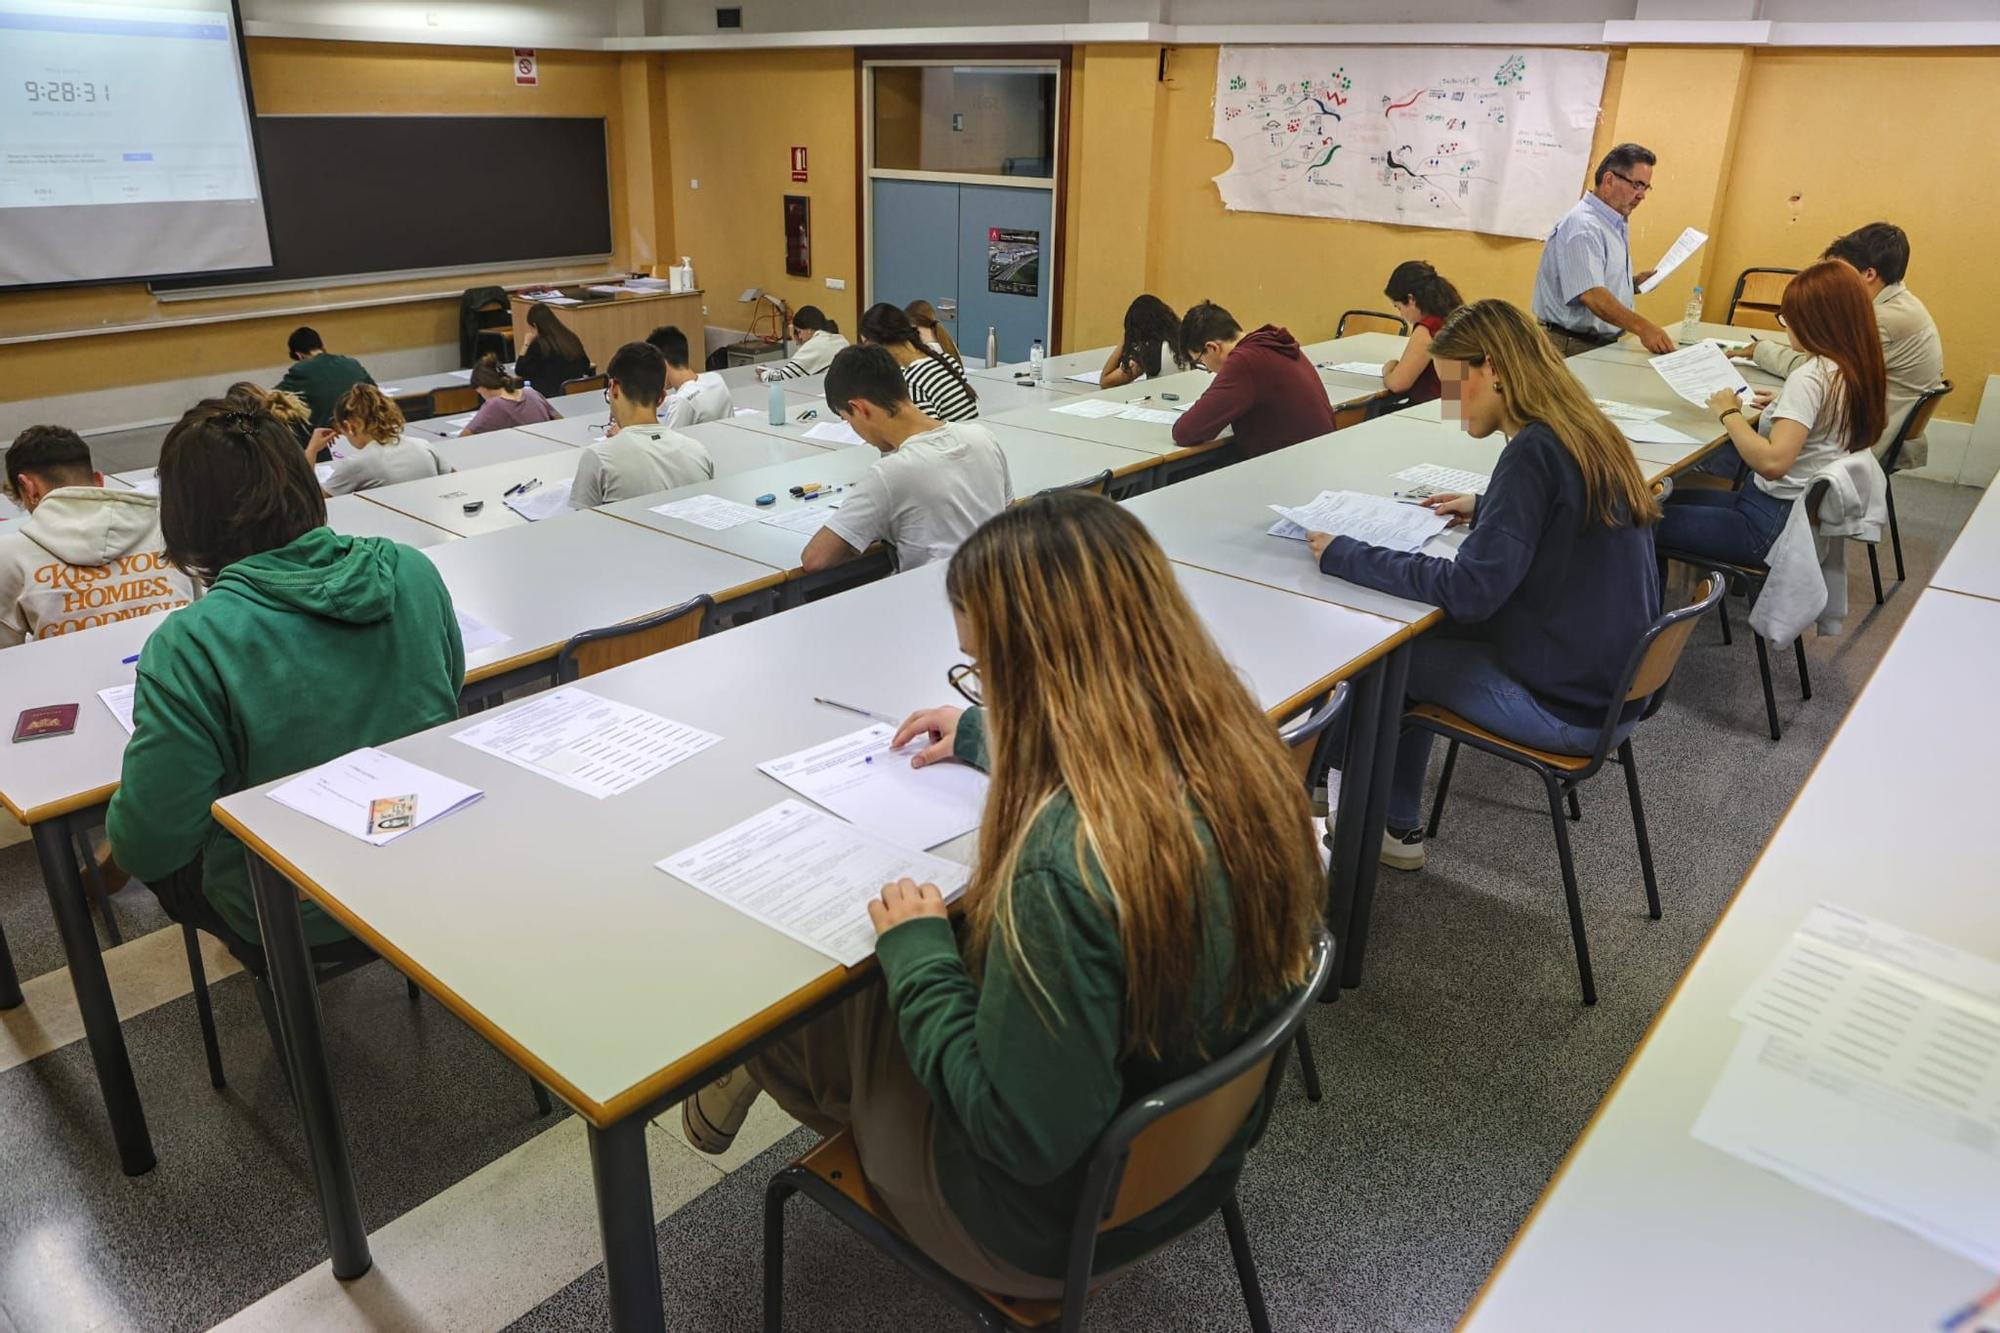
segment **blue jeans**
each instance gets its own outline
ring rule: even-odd
[[[1664,507],[1664,515],[1654,534],[1657,545],[1713,557],[1740,565],[1761,563],[1788,520],[1792,502],[1770,496],[1748,479],[1740,489],[1734,491],[1688,490],[1674,492]]]

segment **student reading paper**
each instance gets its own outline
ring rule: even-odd
[[[5,452],[6,489],[29,516],[0,535],[0,647],[187,606],[192,592],[186,577],[165,562],[155,496],[104,487],[84,439],[64,427],[43,425],[26,428]]]
[[[954,1274],[989,1290],[1036,1298],[1059,1295],[1083,1162],[1107,1126],[1124,1108],[1229,1049],[1305,981],[1323,890],[1303,791],[1273,730],[1182,594],[1164,554],[1139,522],[1104,498],[1066,494],[1036,498],[991,520],[953,556],[945,584],[967,664],[949,678],[973,707],[928,709],[910,716],[895,741],[927,743],[913,763],[969,762],[992,776],[959,940],[935,885],[899,880],[870,905],[883,981],[778,1041],[682,1106],[689,1141],[712,1153],[726,1149],[760,1090],[820,1134],[850,1126],[869,1186],[907,1237]],[[1204,1219],[1235,1184],[1245,1147],[1269,1111],[1254,1112],[1208,1171],[1155,1210],[1101,1233],[1098,1269],[1114,1269]]]
[[[714,466],[703,444],[660,423],[656,412],[665,392],[667,365],[661,353],[649,343],[637,342],[623,345],[610,360],[606,392],[616,433],[583,449],[568,502],[575,508],[589,508],[713,478]]]
[[[1180,357],[1191,363],[1198,362],[1216,375],[1214,380],[1172,426],[1174,443],[1187,448],[1213,441],[1229,428],[1243,457],[1255,457],[1333,431],[1334,416],[1324,383],[1289,331],[1268,324],[1246,334],[1228,311],[1209,301],[1190,308],[1182,322],[1179,341]]]
[[[1660,602],[1652,527],[1660,512],[1628,446],[1527,315],[1504,301],[1485,300],[1463,307],[1446,320],[1431,348],[1447,401],[1456,400],[1467,431],[1478,439],[1500,432],[1507,440],[1483,495],[1438,495],[1422,503],[1471,527],[1455,559],[1386,550],[1347,538],[1316,533],[1309,538],[1322,572],[1377,590],[1439,606],[1451,623],[1414,641],[1406,694],[1414,701],[1439,703],[1506,739],[1560,754],[1588,753],[1617,691],[1631,649],[1657,616]],[[1412,871],[1425,864],[1419,808],[1433,735],[1415,728],[1403,732],[1396,752],[1382,862]],[[1641,700],[1626,715],[1636,722]]]
[[[311,327],[301,326],[293,331],[288,340],[288,351],[292,364],[275,388],[294,395],[306,404],[310,414],[310,424],[315,428],[324,427],[349,390],[357,384],[375,384],[367,370],[356,359],[327,351],[320,335]]]
[[[843,349],[827,372],[826,389],[829,406],[883,456],[849,490],[805,548],[801,566],[808,571],[822,570],[852,559],[879,540],[894,543],[900,569],[907,570],[950,555],[980,524],[1006,508],[1013,500],[1006,458],[988,430],[974,422],[943,423],[930,417],[911,401],[905,379],[889,352],[880,346]]]
[[[825,370],[839,351],[849,345],[847,339],[840,334],[836,324],[816,306],[806,305],[794,312],[790,320],[789,334],[796,347],[791,358],[774,366],[760,367],[758,378],[766,382],[808,376]]]
[[[591,376],[593,367],[582,341],[560,319],[550,306],[539,302],[529,306],[526,321],[534,332],[516,360],[514,373],[530,384],[544,397],[553,399],[564,394],[566,381]]]
[[[522,379],[508,372],[501,364],[496,354],[488,353],[481,357],[470,372],[469,382],[482,403],[460,434],[466,436],[557,420],[560,416],[545,397]]]
[[[957,357],[921,339],[905,311],[885,303],[870,307],[861,317],[859,328],[862,344],[883,347],[894,359],[908,383],[908,396],[922,412],[940,421],[975,420],[979,414],[976,391]]]
[[[161,522],[168,561],[209,588],[205,596],[161,624],[142,649],[121,783],[106,816],[111,854],[123,870],[151,882],[201,859],[204,893],[230,928],[251,941],[260,937],[242,849],[210,816],[210,804],[226,795],[455,718],[465,662],[451,598],[434,566],[418,552],[382,538],[339,536],[325,525],[326,505],[312,471],[284,425],[239,399],[210,399],[190,410],[168,434],[159,463]],[[342,927],[309,902],[303,906],[309,944],[344,939]]]
[[[1179,349],[1180,318],[1161,298],[1143,293],[1133,300],[1125,313],[1121,341],[1113,349],[1099,375],[1099,388],[1109,388],[1160,375],[1170,359],[1175,370],[1189,368]]]
[[[1446,318],[1464,303],[1456,288],[1426,261],[1405,261],[1392,272],[1383,292],[1411,328],[1403,354],[1383,366],[1383,380],[1387,396],[1370,404],[1369,414],[1371,418],[1438,399],[1440,393],[1439,380],[1431,358],[1431,343]]]
[[[645,340],[660,351],[666,363],[665,398],[656,416],[664,425],[677,430],[705,422],[728,419],[734,410],[730,390],[719,373],[695,371],[691,368],[689,342],[679,327],[668,325],[655,328]]]
[[[405,435],[406,422],[399,408],[371,384],[352,387],[336,409],[331,427],[316,431],[306,446],[306,458],[310,460],[338,434],[353,448],[348,456],[335,461],[324,485],[327,496],[343,495],[387,485],[445,475],[455,470],[423,438]]]

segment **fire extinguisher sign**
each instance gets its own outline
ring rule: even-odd
[[[538,84],[538,69],[536,52],[532,49],[513,49],[513,64],[514,80],[517,86],[534,86]]]

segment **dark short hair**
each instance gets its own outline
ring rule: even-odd
[[[300,326],[291,333],[288,339],[288,349],[293,359],[300,359],[315,351],[323,351],[326,345],[316,330],[308,326]]]
[[[22,431],[5,452],[5,474],[8,493],[18,495],[20,476],[30,473],[47,482],[62,484],[89,484],[94,477],[95,469],[88,445],[74,430],[56,425],[33,425]]]
[[[798,308],[791,317],[791,323],[796,328],[809,331],[826,330],[833,331],[836,327],[825,315],[821,309],[813,305],[805,305]]]
[[[1204,301],[1190,308],[1182,318],[1179,337],[1179,356],[1190,363],[1195,362],[1208,342],[1226,340],[1241,334],[1241,325],[1226,309],[1212,302]]]
[[[1617,145],[1610,149],[1599,163],[1592,177],[1593,188],[1601,184],[1604,177],[1608,172],[1628,173],[1638,165],[1653,166],[1657,164],[1656,154],[1642,145],[1627,142]]]
[[[192,577],[208,583],[235,561],[286,545],[326,522],[325,499],[319,482],[289,428],[269,412],[240,397],[207,399],[190,409],[166,435],[158,467],[161,526],[166,560]]]
[[[1826,247],[1820,258],[1843,260],[1860,273],[1872,268],[1885,285],[1903,282],[1911,255],[1908,237],[1901,227],[1885,222],[1873,222],[1838,237]]]
[[[661,353],[667,365],[678,369],[687,367],[689,363],[689,343],[687,337],[676,325],[658,326],[648,335],[646,341]]]
[[[628,343],[620,347],[611,359],[605,372],[609,380],[616,382],[626,399],[632,402],[658,405],[665,393],[667,360],[652,341]]]
[[[834,357],[826,373],[825,393],[828,403],[842,416],[854,400],[864,400],[893,416],[910,401],[907,381],[893,356],[882,346],[870,344],[844,348]]]

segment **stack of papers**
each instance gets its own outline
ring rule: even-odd
[[[1052,412],[1089,418],[1102,418],[1120,415],[1125,409],[1125,404],[1105,399],[1083,398],[1051,408]]]
[[[1380,379],[1384,376],[1382,364],[1357,361],[1336,363],[1318,363],[1317,368],[1324,371]]]
[[[1649,363],[1676,394],[1698,407],[1707,410],[1709,399],[1718,389],[1729,389],[1740,397],[1749,392],[1749,386],[1737,369],[1713,343],[1703,342],[1666,354],[1651,358]]]
[[[1186,408],[1181,407],[1156,408],[1127,405],[1115,414],[1120,419],[1139,421],[1155,424],[1172,425]]]
[[[650,512],[673,518],[707,530],[724,530],[757,520],[762,516],[757,508],[711,495],[701,495],[650,507]]]
[[[598,799],[616,796],[718,742],[721,737],[569,685],[531,698],[523,704],[454,734],[453,739]]]
[[[988,783],[986,774],[956,762],[911,768],[910,757],[928,742],[926,738],[899,751],[889,749],[895,728],[878,723],[820,745],[759,765],[759,770],[843,818],[875,834],[929,850],[979,827]]]
[[[468,657],[477,652],[509,641],[511,636],[489,626],[460,610],[455,609],[455,617],[460,630],[464,652]]]
[[[1641,294],[1650,293],[1705,243],[1708,238],[1706,234],[1691,226],[1685,228],[1656,266],[1651,276],[1636,289]]]
[[[1348,537],[1393,551],[1414,552],[1449,526],[1449,518],[1416,504],[1351,491],[1322,491],[1309,505],[1297,507],[1270,506],[1282,519],[1268,530],[1269,534],[1303,541],[1311,531]]]
[[[529,522],[542,521],[567,511],[573,486],[573,478],[565,478],[558,482],[547,484],[526,492],[504,497],[504,502],[508,508]]]
[[[483,792],[374,748],[363,748],[308,771],[267,793],[271,800],[378,847],[478,799]],[[393,821],[377,825],[391,805],[397,807]]]
[[[572,306],[580,304],[579,300],[562,294],[559,290],[549,289],[544,291],[522,292],[522,298],[530,301],[560,306]]]
[[[1491,475],[1434,464],[1421,464],[1394,473],[1393,478],[1407,484],[1398,494],[1406,499],[1421,499],[1440,494],[1483,494]]]
[[[1101,384],[1101,369],[1080,372],[1066,376],[1066,380],[1095,386]]]
[[[949,901],[963,891],[969,873],[964,866],[900,846],[790,799],[656,864],[658,868],[748,916],[848,967],[856,966],[874,952],[875,934],[867,909],[884,885],[905,878],[935,884]]]

